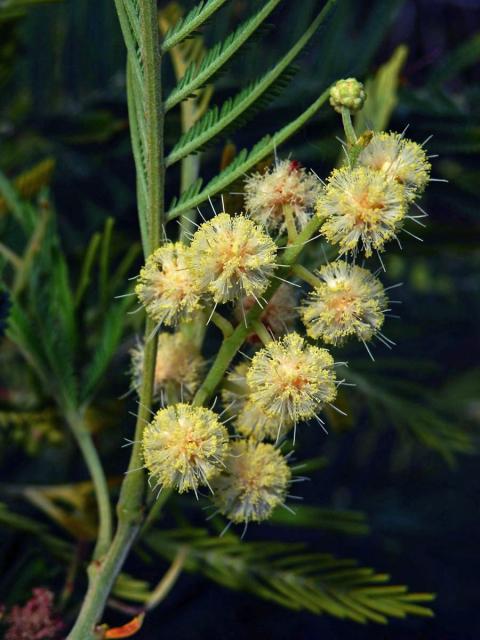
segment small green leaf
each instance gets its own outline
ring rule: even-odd
[[[193,62],[187,69],[183,77],[167,99],[165,103],[165,111],[169,110],[182,101],[186,99],[211,79],[234,55],[263,23],[268,16],[282,0],[268,0],[257,13],[246,21],[232,34],[223,42],[219,43],[207,53],[200,63]]]
[[[321,11],[302,36],[281,60],[269,71],[262,77],[248,86],[234,97],[226,101],[220,108],[216,107],[211,109],[188,131],[181,137],[166,159],[166,166],[168,167],[188,155],[197,152],[217,136],[231,130],[233,126],[241,126],[254,111],[263,107],[285,84],[294,70],[290,65],[308,43],[332,10],[338,0],[329,0]]]
[[[315,102],[296,119],[272,136],[266,136],[252,148],[250,152],[245,149],[241,151],[230,165],[207,184],[205,188],[201,190],[202,184],[201,180],[196,181],[190,188],[181,195],[178,201],[173,201],[167,215],[167,220],[173,219],[185,211],[195,208],[214,195],[223,191],[233,182],[250,170],[259,162],[270,154],[309,121],[329,97],[329,88],[319,96]]]
[[[164,53],[187,38],[192,36],[211,16],[215,12],[225,4],[226,0],[208,0],[205,2],[201,2],[196,6],[183,18],[168,31],[162,44],[162,50]]]

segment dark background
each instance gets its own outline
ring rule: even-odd
[[[300,69],[286,91],[252,122],[229,137],[239,148],[253,144],[265,132],[274,131],[307,106],[333,79],[354,75],[363,80],[389,59],[398,44],[406,44],[410,53],[401,75],[399,101],[391,122],[392,129],[401,131],[409,123],[409,136],[420,142],[433,133],[428,151],[441,156],[434,163],[433,176],[449,179],[449,184],[432,183],[423,203],[430,215],[422,244],[407,240],[403,254],[394,248],[388,258],[388,278],[405,280],[401,322],[389,327],[389,334],[400,346],[392,353],[382,353],[374,364],[358,349],[345,350],[345,358],[377,378],[376,384],[395,385],[395,378],[414,385],[413,404],[437,410],[453,429],[465,430],[477,446],[480,417],[479,249],[480,135],[480,1],[445,0],[358,2],[346,0],[300,60]],[[307,540],[316,549],[358,559],[363,563],[391,573],[396,584],[408,584],[413,590],[437,592],[434,620],[393,621],[387,628],[349,623],[285,610],[242,593],[230,592],[197,576],[182,576],[172,594],[146,622],[138,638],[214,639],[282,638],[475,640],[480,637],[480,553],[480,477],[476,455],[459,455],[451,466],[437,452],[408,436],[386,416],[383,421],[361,406],[354,429],[342,426],[319,446],[318,433],[307,432],[302,443],[306,451],[313,447],[329,459],[329,467],[315,474],[304,490],[306,502],[365,510],[373,532],[365,537],[334,535],[313,530],[281,529],[266,525],[249,532],[249,539]],[[0,26],[0,168],[12,177],[46,155],[56,158],[53,187],[64,244],[72,260],[81,255],[90,234],[100,228],[107,215],[115,215],[119,245],[137,236],[133,166],[130,152],[124,93],[124,52],[112,2],[105,0],[70,1],[31,10],[27,16]],[[240,53],[218,81],[213,101],[219,103],[269,66],[294,42],[321,1],[285,1],[272,17],[272,29]],[[334,114],[325,109],[281,150],[325,176],[337,159],[340,123]],[[208,45],[220,39],[258,3],[236,0],[204,31]],[[202,175],[208,178],[218,170],[222,144],[205,153]],[[31,475],[34,464],[17,452],[19,479]],[[178,121],[173,117],[167,127],[167,144],[178,136]],[[174,176],[167,188],[170,198],[178,187]],[[124,462],[119,455],[111,465],[121,469]],[[57,469],[48,471],[53,482]]]

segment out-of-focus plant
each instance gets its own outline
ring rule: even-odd
[[[154,1],[114,0],[127,50],[126,81],[131,142],[135,161],[140,242],[124,246],[109,217],[102,231],[92,234],[80,264],[65,258],[49,187],[54,163],[48,159],[11,181],[0,175],[0,218],[6,234],[0,252],[8,326],[4,360],[13,373],[3,379],[0,427],[31,454],[38,453],[40,440],[67,448],[72,434],[91,476],[82,484],[1,486],[5,499],[24,499],[60,527],[69,540],[53,536],[46,525],[38,527],[41,544],[68,569],[60,604],[70,601],[77,572],[87,569],[88,588],[69,639],[129,637],[140,629],[144,617],[164,599],[182,570],[199,572],[229,588],[242,589],[291,609],[323,613],[358,622],[386,622],[390,617],[429,616],[432,594],[410,593],[404,586],[391,586],[387,575],[295,544],[251,542],[243,538],[249,523],[266,520],[281,526],[313,527],[353,535],[369,531],[363,513],[306,506],[293,510],[285,502],[299,497],[290,493],[305,473],[325,465],[325,458],[293,462],[293,449],[302,451],[302,423],[314,420],[319,439],[328,426],[353,429],[359,404],[380,420],[393,423],[401,437],[433,449],[450,462],[475,448],[468,431],[453,432],[434,398],[418,405],[418,387],[382,377],[380,360],[374,375],[355,357],[349,368],[331,357],[347,342],[358,341],[373,360],[373,345],[389,348],[394,344],[383,332],[397,285],[380,283],[385,245],[408,235],[427,217],[418,201],[431,176],[425,148],[400,134],[385,132],[398,99],[399,78],[407,51],[402,45],[364,86],[353,77],[336,82],[335,63],[324,69],[322,93],[313,95],[311,105],[280,129],[237,153],[232,145],[225,148],[220,173],[203,181],[203,152],[251,119],[275,97],[288,102],[292,93],[284,88],[290,79],[302,80],[293,63],[321,30],[331,52],[341,32],[346,3],[329,0],[269,69],[223,103],[210,106],[218,76],[264,25],[281,1],[267,0],[227,38],[208,49],[199,31],[207,22],[220,24],[224,0],[206,0],[185,15],[175,2],[158,13]],[[280,146],[315,118],[327,101],[340,116],[345,138],[340,147],[316,145],[338,166],[324,181],[294,160],[279,160]],[[107,470],[99,451],[121,446],[118,430],[104,434],[105,423],[123,423],[122,403],[106,401],[101,394],[120,354],[131,353],[131,394],[139,394],[135,430],[127,440],[131,453],[126,474],[122,479]],[[187,516],[175,514],[175,528],[158,525],[168,500],[189,511],[196,502],[176,495],[185,491],[210,504],[213,510],[204,529],[187,525]],[[123,572],[124,563],[133,547],[142,558],[161,557],[172,564],[156,586]],[[1,505],[0,523],[21,532],[34,532],[38,523]],[[111,628],[101,623],[107,604],[133,617],[124,627]],[[166,206],[165,191],[179,177],[179,194]],[[82,544],[95,541],[92,559],[86,564]],[[365,62],[376,44],[366,28]],[[445,77],[463,61],[461,52],[446,66]],[[144,339],[133,339],[145,310]],[[167,92],[170,64],[177,84]],[[145,265],[135,274],[141,246]],[[394,11],[380,2],[373,13]],[[229,208],[239,203],[244,213]],[[361,267],[360,257],[372,260]],[[237,534],[231,524],[243,525]]]

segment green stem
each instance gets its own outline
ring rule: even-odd
[[[157,586],[151,594],[149,599],[146,604],[145,610],[149,611],[153,609],[166,597],[177,580],[184,566],[188,553],[188,547],[181,547],[178,551],[171,565]]]
[[[288,238],[288,242],[291,244],[295,243],[297,238],[297,231],[294,217],[293,212],[293,207],[290,205],[283,205],[283,213],[285,220],[287,230]]]
[[[93,556],[94,560],[102,557],[107,551],[112,539],[112,516],[110,500],[107,482],[101,462],[97,451],[93,443],[91,435],[85,424],[82,413],[72,411],[67,413],[67,421],[80,449],[92,479],[96,496],[99,518],[99,523],[97,540]]]
[[[302,265],[297,264],[292,267],[292,272],[302,280],[314,288],[321,287],[322,281]]]
[[[152,337],[156,324],[147,318],[145,333],[145,356],[138,414],[133,445],[127,473],[123,482],[117,507],[118,527],[111,546],[104,557],[93,560],[88,569],[89,583],[88,590],[76,622],[68,637],[69,640],[94,640],[100,636],[96,628],[103,613],[107,599],[116,578],[138,533],[143,516],[145,487],[145,475],[142,468],[141,441],[144,428],[151,418],[150,409],[152,402],[157,344],[157,337]],[[164,223],[164,190],[165,172],[163,142],[164,118],[161,95],[161,63],[156,0],[144,0],[139,4],[140,20],[140,44],[143,67],[143,82],[144,98],[143,113],[147,135],[146,162],[147,192],[144,201],[147,220],[148,236],[145,248],[148,255],[160,244],[160,230]],[[129,26],[126,22],[125,5],[122,0],[115,0],[117,10],[123,33],[129,33]],[[137,165],[137,175],[144,169]]]
[[[351,114],[350,110],[346,107],[342,107],[342,113],[341,111],[343,125],[348,144],[352,147],[357,143],[357,137],[352,123]]]
[[[225,339],[231,336],[234,330],[233,326],[230,321],[225,318],[217,312],[212,313],[211,321],[220,329]]]
[[[272,341],[272,337],[267,330],[265,326],[261,320],[252,321],[252,327],[257,335],[260,339],[264,346],[265,346]]]

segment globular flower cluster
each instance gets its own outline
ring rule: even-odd
[[[359,165],[375,170],[392,179],[403,187],[406,199],[410,202],[423,192],[429,180],[431,167],[424,148],[416,143],[407,139],[401,134],[391,132],[389,133],[377,133],[373,135],[370,142],[360,153],[358,159]]]
[[[423,147],[396,133],[367,133],[357,138],[346,111],[360,110],[366,97],[363,85],[351,77],[333,85],[329,101],[342,115],[348,141],[346,165],[334,170],[325,183],[293,161],[279,161],[268,171],[248,177],[245,183],[246,214],[231,216],[224,212],[200,224],[189,245],[169,244],[154,252],[141,272],[136,291],[148,314],[160,325],[189,321],[198,309],[231,303],[233,325],[220,317],[223,308],[211,316],[226,336],[221,356],[234,357],[228,346],[240,336],[253,356],[236,364],[225,377],[221,388],[222,412],[183,403],[197,391],[203,366],[202,357],[182,331],[159,334],[154,396],[167,403],[145,428],[142,441],[144,461],[154,487],[170,487],[182,492],[208,486],[217,512],[235,523],[261,522],[286,501],[293,473],[278,443],[294,435],[297,423],[314,419],[323,424],[319,413],[336,399],[338,386],[333,355],[321,344],[337,348],[353,337],[365,344],[375,338],[384,343],[394,344],[381,333],[390,302],[377,275],[354,262],[360,251],[368,258],[398,236],[408,217],[409,207],[423,191],[430,178],[430,164]],[[337,259],[310,272],[302,265],[293,265],[293,273],[312,287],[299,306],[287,279],[279,285],[289,267],[276,258],[281,250],[269,234],[276,234],[279,247],[283,245],[281,234],[287,229],[289,246],[284,253],[286,263],[295,252],[297,233],[309,225],[313,215],[319,215],[316,225],[324,239],[337,250]],[[134,386],[138,387],[143,366],[143,346],[132,351]],[[308,338],[295,331],[296,315],[300,316]],[[211,376],[194,399],[207,396]]]
[[[317,202],[317,214],[326,220],[322,227],[322,233],[330,243],[339,246],[340,254],[355,253],[362,248],[367,257],[371,256],[373,250],[382,251],[386,242],[394,238],[401,227],[407,211],[403,187],[382,172],[361,166],[353,169],[345,167],[336,170],[329,176],[324,192]]]
[[[205,363],[198,349],[189,338],[180,332],[173,333],[161,332],[158,337],[157,353],[154,378],[154,390],[153,397],[155,402],[163,402],[170,401],[171,397],[178,399],[188,399],[192,397],[198,386]],[[142,379],[144,360],[144,344],[139,344],[130,351],[132,363],[131,371],[132,377],[132,387],[138,390]]]
[[[294,422],[288,418],[280,419],[265,412],[263,408],[250,399],[250,388],[247,381],[247,375],[249,367],[245,362],[241,362],[227,375],[225,384],[222,390],[222,400],[227,412],[234,418],[234,424],[236,431],[242,435],[259,441],[266,440],[273,440],[277,441],[288,433],[294,427]]]
[[[218,508],[220,513],[235,523],[259,522],[268,519],[276,507],[284,503],[288,486],[291,480],[291,471],[285,458],[272,444],[260,443],[251,440],[235,442],[231,447],[230,454],[226,460],[226,468],[215,480],[212,486],[214,492],[213,501]]]
[[[303,168],[295,161],[286,160],[277,162],[271,169],[263,173],[257,173],[248,177],[245,182],[245,203],[246,209],[252,219],[260,223],[270,231],[276,231],[283,232],[286,227],[286,216],[291,215],[297,230],[302,230],[310,218],[321,189],[321,184],[317,177]]]
[[[143,452],[145,465],[157,487],[164,488],[176,488],[180,493],[190,490],[197,491],[199,486],[208,486],[212,478],[219,473],[224,464],[228,442],[228,433],[214,412],[206,408],[179,403],[159,410],[151,421],[145,428],[143,436]]]
[[[362,108],[366,98],[366,93],[363,84],[354,78],[348,78],[337,81],[330,89],[330,104],[337,112],[341,112],[343,108],[346,108],[353,112],[358,111]]]
[[[362,341],[369,341],[381,328],[384,321],[384,315],[388,302],[382,282],[366,269],[340,260],[321,268],[317,273],[320,283],[308,296],[301,309],[301,315],[309,336],[314,339],[320,339],[329,344],[340,345],[350,336],[355,336]]]
[[[291,420],[295,422],[309,419],[315,416],[325,403],[332,402],[336,395],[336,378],[334,370],[334,360],[327,350],[308,344],[298,333],[291,333],[278,341],[273,341],[255,354],[247,375],[247,382],[251,390],[250,399],[267,414],[280,420]]]
[[[259,296],[264,292],[275,269],[276,247],[272,239],[253,222],[244,216],[231,216],[225,213],[221,213],[202,225],[193,237],[188,256],[188,262],[193,281],[200,290],[209,292],[215,303],[223,303],[237,299],[242,296]]]
[[[187,318],[196,310],[200,308],[200,291],[193,281],[186,260],[188,249],[181,243],[174,243],[158,248],[148,259],[145,266],[141,269],[135,291],[140,301],[144,306],[147,313],[156,323],[173,326],[180,320]]]

